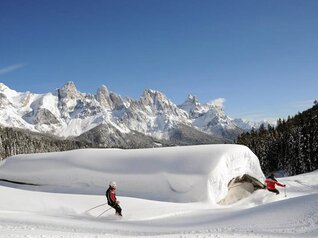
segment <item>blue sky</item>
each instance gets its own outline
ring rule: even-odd
[[[18,91],[29,91],[40,93],[51,91],[63,85],[68,81],[74,81],[79,91],[93,93],[103,84],[120,95],[138,99],[146,87],[161,91],[176,104],[182,103],[189,94],[196,95],[202,103],[219,98],[225,98],[224,109],[230,117],[241,117],[254,120],[285,118],[310,107],[317,98],[318,76],[318,1],[284,0],[229,0],[225,1],[201,0],[85,0],[0,0],[0,81]]]

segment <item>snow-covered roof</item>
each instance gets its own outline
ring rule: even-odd
[[[76,191],[80,193],[103,194],[109,182],[115,180],[118,186],[118,195],[174,202],[186,202],[207,201],[216,202],[226,195],[228,182],[234,177],[245,174],[249,174],[261,180],[264,178],[258,159],[247,147],[239,145],[202,145],[200,146],[190,146],[132,150],[110,149],[86,149],[63,152],[47,153],[13,156],[5,160],[0,168],[2,179],[21,181],[48,186],[57,191],[63,187],[64,191]]]

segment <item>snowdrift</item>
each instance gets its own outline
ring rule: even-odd
[[[221,200],[226,194],[228,190],[227,185],[232,178],[246,174],[250,175],[262,181],[265,179],[257,157],[247,147],[239,145],[202,145],[198,146],[174,147],[150,149],[127,150],[115,149],[86,149],[62,152],[21,155],[13,156],[1,162],[0,171],[0,179],[37,184],[41,190],[45,188],[57,192],[72,192],[92,194],[103,194],[108,186],[109,181],[116,180],[118,187],[118,195],[132,197],[155,200],[175,202],[192,202],[207,201],[215,203]]]

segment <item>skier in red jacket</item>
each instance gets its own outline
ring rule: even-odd
[[[121,210],[122,211],[121,207],[119,206],[119,202],[116,197],[116,182],[112,181],[111,183],[110,181],[109,187],[106,192],[107,202],[108,200],[108,205],[112,207],[116,210],[116,215],[122,216]]]
[[[277,196],[279,193],[279,191],[275,188],[275,184],[276,185],[283,187],[286,187],[286,185],[279,183],[275,178],[273,172],[266,180],[265,179],[266,187],[268,191],[276,193]]]

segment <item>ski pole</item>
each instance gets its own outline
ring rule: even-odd
[[[287,197],[286,192],[286,184],[284,187],[285,197]]]
[[[103,212],[96,217],[98,217],[102,216],[102,215],[111,209],[113,208],[111,207],[107,209]]]
[[[105,203],[101,204],[89,209],[86,211],[84,212],[86,213],[94,209],[102,206],[107,204],[108,203]]]

